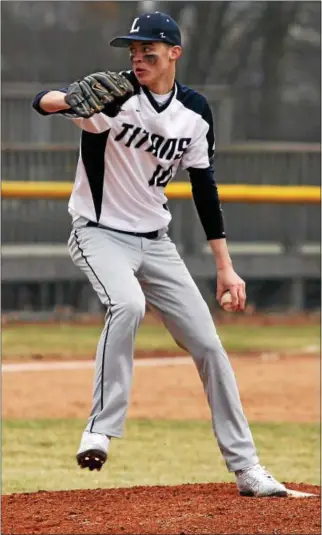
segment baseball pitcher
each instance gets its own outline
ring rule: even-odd
[[[33,108],[43,115],[59,114],[72,120],[81,130],[80,148],[75,181],[69,204],[72,226],[68,247],[73,262],[85,273],[106,310],[105,323],[97,348],[92,410],[77,453],[78,464],[83,468],[99,470],[106,461],[111,438],[122,436],[129,401],[133,363],[133,348],[138,326],[145,313],[146,304],[157,310],[174,339],[192,355],[200,376],[210,407],[214,433],[229,471],[234,472],[240,494],[250,496],[286,496],[286,488],[272,477],[259,463],[251,432],[243,412],[233,370],[216,331],[210,311],[167,232],[171,218],[164,189],[180,167],[189,173],[195,205],[213,254],[217,269],[217,300],[229,289],[232,296],[232,308],[236,311],[245,309],[245,282],[234,271],[227,247],[222,212],[214,175],[214,134],[212,113],[205,97],[175,79],[176,63],[182,53],[180,28],[168,14],[153,12],[136,17],[127,35],[113,39],[110,44],[115,47],[127,47],[132,69],[118,73],[96,72],[70,84],[67,88],[39,93],[33,100]]]

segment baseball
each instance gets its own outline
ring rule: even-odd
[[[232,312],[232,298],[231,294],[229,290],[227,290],[222,296],[220,302],[221,307],[227,312]]]

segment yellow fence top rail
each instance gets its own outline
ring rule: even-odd
[[[319,204],[321,200],[321,189],[317,186],[289,186],[225,184],[218,187],[221,202],[259,203],[273,203],[290,204],[294,203],[313,204]],[[12,181],[2,181],[1,186],[2,198],[19,199],[67,199],[71,194],[73,183],[69,182],[34,182]],[[191,186],[189,182],[173,182],[166,187],[166,194],[169,199],[173,198],[180,199],[192,199]]]

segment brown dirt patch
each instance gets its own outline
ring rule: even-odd
[[[279,357],[275,356],[261,357],[233,357],[231,361],[236,375],[245,412],[250,421],[275,421],[310,422],[319,420],[319,357],[315,355],[294,356],[290,355]],[[93,370],[63,370],[61,371],[2,373],[2,413],[4,418],[55,418],[74,417],[87,418],[90,410]],[[155,368],[135,368],[130,407],[128,417],[176,419],[209,419],[209,410],[196,369],[192,362],[185,365],[172,365]]]
[[[59,492],[42,492],[4,496],[2,500],[2,534],[134,534],[224,534],[320,534],[320,498],[259,498],[243,498],[239,496],[234,484],[195,484],[169,487],[136,487],[128,489],[63,491]],[[290,488],[307,492],[320,493],[317,486],[289,484]]]

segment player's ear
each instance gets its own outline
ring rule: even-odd
[[[182,53],[182,47],[178,46],[172,46],[169,51],[169,59],[173,60],[177,60],[181,57]]]

